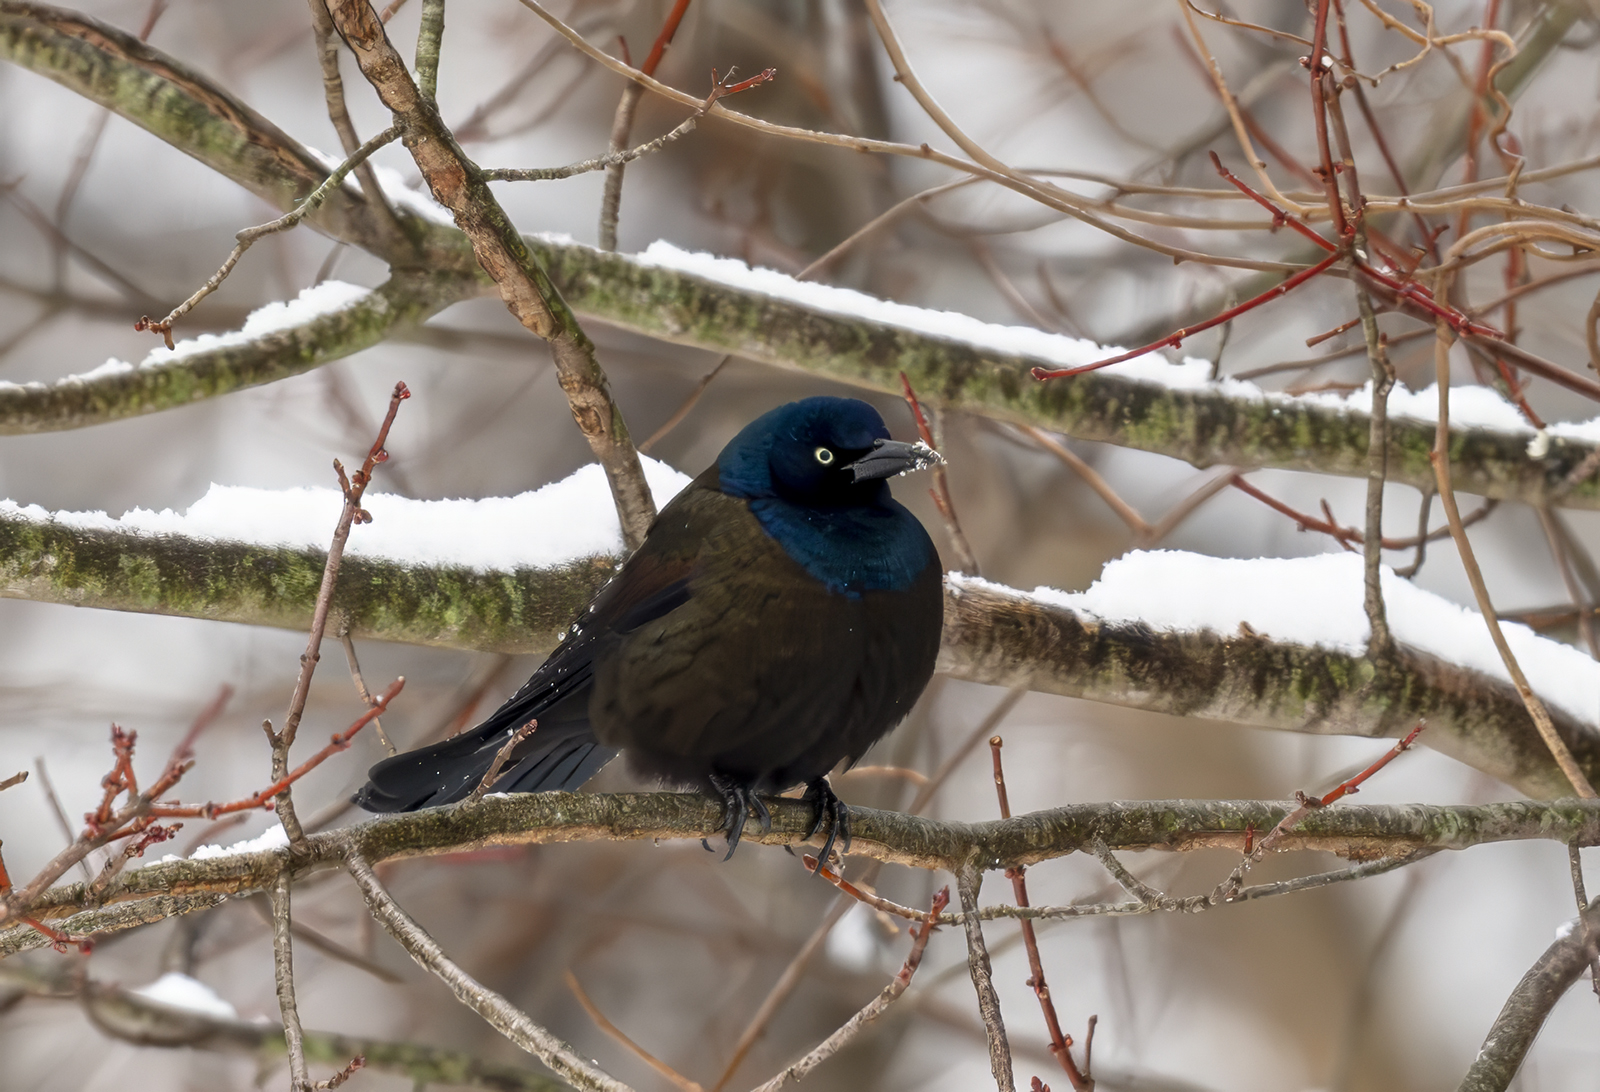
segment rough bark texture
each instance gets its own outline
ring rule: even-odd
[[[999,356],[895,328],[834,316],[728,288],[583,246],[521,239],[535,266],[542,262],[555,289],[580,313],[664,340],[745,357],[899,395],[899,370],[935,405],[1060,430],[1076,437],[1153,451],[1203,466],[1217,464],[1274,467],[1352,476],[1365,476],[1370,425],[1367,413],[1300,404],[1280,405],[1217,390],[1163,391],[1098,373],[1045,385],[1031,380],[1027,368],[1044,361]],[[39,5],[0,0],[0,55],[101,103],[287,211],[327,175],[324,166],[271,123],[165,54],[89,17]],[[1480,495],[1571,507],[1600,508],[1600,476],[1567,487],[1565,479],[1597,446],[1555,437],[1543,459],[1530,459],[1520,436],[1456,431],[1450,455],[1458,489]],[[381,224],[353,185],[342,188],[309,220],[318,230],[404,265],[482,277],[471,247],[462,232],[400,213],[414,249],[386,254]],[[1389,422],[1389,480],[1427,487],[1431,426],[1395,418]],[[514,255],[509,225],[485,221]],[[580,426],[605,428],[604,412]],[[74,427],[70,415],[47,427]],[[471,187],[465,173],[454,184]]]
[[[0,385],[0,436],[89,426],[161,411],[300,374],[378,344],[402,327],[417,325],[453,302],[482,294],[483,286],[476,278],[403,272],[353,305],[293,327],[285,327],[245,343],[224,345],[191,353],[171,361],[83,381],[67,381],[54,384]]]
[[[0,515],[0,596],[139,612],[268,625],[303,631],[308,627],[327,555],[318,551],[80,529]],[[466,569],[413,567],[357,556],[344,558],[332,609],[348,623],[352,635],[439,646],[516,652],[552,649],[560,634],[614,570],[614,558],[587,558],[553,569],[488,574]]]
[[[539,793],[513,795],[372,819],[353,827],[310,836],[305,855],[293,858],[287,848],[219,858],[148,865],[122,874],[107,888],[101,908],[84,911],[84,883],[63,884],[44,893],[32,913],[77,936],[94,928],[121,928],[196,908],[195,900],[265,890],[286,867],[299,875],[339,866],[352,850],[373,864],[387,859],[436,855],[490,846],[597,840],[697,839],[716,835],[722,823],[720,803],[694,793],[606,794]],[[1290,810],[1286,804],[1256,801],[1153,801],[1082,804],[980,823],[943,821],[861,807],[852,808],[853,853],[913,867],[953,871],[971,860],[987,871],[1032,864],[1092,848],[1097,839],[1112,849],[1241,849],[1248,832],[1270,831]],[[1406,854],[1421,848],[1462,849],[1492,842],[1535,839],[1600,843],[1600,802],[1569,799],[1548,803],[1524,801],[1476,806],[1387,805],[1330,807],[1311,812],[1278,843],[1280,849],[1320,849],[1359,859]],[[773,845],[801,844],[814,814],[809,802],[770,799],[772,830],[748,829],[743,840]],[[22,925],[0,932],[0,957],[49,943],[36,931]],[[163,898],[165,911],[142,909]]]
[[[1159,632],[1134,624],[1108,625],[1005,589],[964,583],[947,588],[940,670],[961,679],[1001,686],[1024,684],[1035,690],[1174,714],[1299,732],[1397,737],[1425,715],[1427,744],[1538,798],[1565,795],[1566,783],[1509,685],[1405,648],[1377,664],[1358,656],[1254,636]],[[77,528],[0,514],[0,596],[305,630],[309,624],[326,556],[314,551]],[[353,635],[427,645],[517,653],[545,652],[612,572],[618,559],[597,556],[550,569],[495,572],[416,566],[358,556],[345,559],[332,608],[347,620]],[[1600,776],[1600,732],[1555,709],[1556,725],[1590,777]]]
[[[595,348],[538,261],[494,197],[476,164],[463,152],[432,100],[420,92],[368,0],[332,0],[327,7],[335,27],[348,44],[362,71],[403,130],[405,143],[435,199],[447,208],[472,245],[478,263],[498,287],[506,306],[524,327],[550,342],[560,383],[577,424],[608,477],[629,547],[637,548],[656,512],[623,416],[611,396],[608,381],[595,356]]]

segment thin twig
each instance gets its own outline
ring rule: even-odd
[[[1441,318],[1436,327],[1435,368],[1439,402],[1435,446],[1430,454],[1442,503],[1463,565],[1486,625],[1502,661],[1538,732],[1578,796],[1595,799],[1596,793],[1565,742],[1557,732],[1542,701],[1533,691],[1506,641],[1461,519],[1452,488],[1449,455],[1448,409],[1449,393],[1449,348],[1453,339],[1449,325]]]
[[[279,874],[271,892],[271,910],[276,993],[284,1025],[284,1035],[289,1059],[291,1092],[309,1092],[311,1083],[304,1048],[304,1034],[298,1014],[293,973],[290,896],[291,875],[286,871]]]
[[[350,635],[348,625],[341,625],[339,635],[346,654],[348,668],[360,698],[369,708],[376,704],[376,700],[369,691],[362,674],[353,640]],[[392,756],[397,753],[397,748],[390,740],[383,728],[380,719],[375,717],[372,722],[375,734],[388,755]]]
[[[172,332],[173,324],[219,287],[231,272],[244,253],[260,238],[290,229],[319,207],[352,170],[380,148],[398,138],[400,131],[398,127],[392,126],[366,142],[330,173],[327,178],[291,211],[270,222],[240,231],[236,236],[237,244],[221,267],[192,295],[161,320],[153,320],[144,315],[135,325],[136,330],[149,330],[162,334],[169,349],[174,347]]]
[[[308,0],[319,63],[322,74],[326,111],[338,137],[343,154],[348,157],[353,155],[363,146],[347,107],[339,64],[340,40],[334,30],[324,0]],[[404,237],[397,218],[370,162],[364,160],[356,166],[355,172],[364,196],[376,214],[379,228],[396,240]]]
[[[603,193],[599,224],[599,245],[602,250],[616,251],[620,203],[626,160],[620,160],[607,166],[608,172]],[[613,154],[621,153],[627,146],[638,105],[643,93],[643,86],[631,82],[625,87],[614,116],[608,150]],[[639,71],[647,76],[653,76],[680,24],[690,0],[676,0]]]
[[[304,709],[327,623],[345,546],[355,522],[370,522],[371,516],[360,505],[377,465],[387,460],[386,440],[401,403],[411,396],[404,382],[397,382],[391,395],[390,405],[376,437],[360,469],[347,479],[342,464],[336,459],[333,464],[344,494],[344,504],[329,547],[305,651],[301,656],[299,672],[281,731],[274,733],[269,726],[267,730],[274,752],[273,778],[278,781],[288,776],[288,758]],[[294,812],[289,790],[286,786],[277,801],[278,814],[293,845],[303,845],[305,835]]]
[[[589,996],[570,968],[564,971],[564,979],[567,986],[591,1020],[605,1033],[657,1073],[683,1092],[704,1092],[701,1085],[686,1077],[642,1047],[606,1017]]]
[[[1214,903],[1231,901],[1238,896],[1245,873],[1268,852],[1275,849],[1303,818],[1312,812],[1329,806],[1345,796],[1358,792],[1361,785],[1412,746],[1418,736],[1426,728],[1426,720],[1420,720],[1410,731],[1379,758],[1352,777],[1321,796],[1313,796],[1297,791],[1295,795],[1296,807],[1285,814],[1266,836],[1247,849],[1240,862],[1229,875],[1213,892],[1208,900]]]
[[[440,979],[466,1006],[477,1012],[493,1027],[520,1048],[534,1055],[574,1087],[592,1092],[633,1092],[629,1088],[594,1066],[571,1047],[525,1015],[501,995],[481,985],[445,955],[441,947],[391,897],[360,853],[350,854],[345,865],[359,887],[373,917],[378,921],[418,964]]]
[[[478,784],[466,798],[466,802],[477,802],[488,792],[500,775],[502,770],[509,761],[515,748],[534,732],[538,724],[537,720],[531,720],[515,731],[499,749],[489,767]]]
[[[77,836],[55,790],[43,756],[37,756],[35,762],[35,769],[39,776],[41,787],[51,808],[52,813],[69,845],[74,842]],[[86,860],[78,860],[77,865],[86,881],[90,881],[94,878]]]
[[[680,424],[688,415],[704,394],[707,389],[733,358],[733,354],[725,354],[716,365],[699,380],[695,387],[668,419],[649,436],[638,448],[641,453],[648,454],[655,444]]]
[[[1139,539],[1151,538],[1154,528],[1135,509],[1120,497],[1105,479],[1086,462],[1044,430],[1031,425],[1021,425],[1017,428],[1031,438],[1037,445],[1053,455],[1076,473],[1123,521]]]
[[[944,460],[940,459],[933,466],[934,487],[929,492],[943,520],[960,571],[974,576],[981,575],[976,557],[962,529],[951,494]],[[914,417],[922,441],[930,450],[939,451],[939,439],[905,372],[901,370],[900,377],[904,397]]]
[[[983,874],[976,864],[969,862],[957,869],[957,887],[963,910],[963,923],[968,949],[968,969],[977,995],[979,1012],[986,1031],[991,1068],[998,1092],[1015,1092],[1011,1055],[998,997],[992,982],[992,971],[979,917],[977,897]]]
[[[1387,475],[1388,438],[1387,421],[1388,398],[1395,381],[1395,371],[1389,360],[1369,294],[1358,285],[1356,295],[1373,381],[1371,400],[1366,503],[1363,540],[1364,562],[1364,605],[1370,627],[1369,654],[1373,659],[1388,656],[1393,650],[1394,641],[1388,626],[1381,584],[1383,542],[1382,537],[1383,496]]]
[[[880,993],[813,1050],[769,1080],[756,1088],[753,1092],[776,1092],[791,1080],[800,1080],[820,1064],[836,1054],[859,1035],[866,1027],[879,1018],[886,1009],[905,992],[917,970],[938,918],[949,901],[949,889],[947,885],[936,893],[921,926],[911,928],[912,947],[901,969]]]
[[[482,176],[488,181],[542,181],[566,179],[581,174],[623,165],[653,153],[693,131],[703,115],[702,111],[693,114],[669,132],[644,144],[618,152],[610,152],[562,167],[522,169],[512,168],[500,168],[485,170]]]
[[[1045,1021],[1050,1051],[1064,1071],[1076,1092],[1092,1092],[1094,1081],[1087,1067],[1080,1071],[1070,1052],[1072,1038],[1063,1033],[1043,966],[1033,922],[1024,918],[1019,924],[1030,970],[1028,984],[1035,994]],[[997,735],[990,739],[994,785],[1002,819],[1009,819],[1011,815],[1002,762],[1003,739]],[[1025,868],[1019,865],[1006,870],[1006,876],[1012,883],[1015,903],[1020,908],[1028,908],[1029,903]]]

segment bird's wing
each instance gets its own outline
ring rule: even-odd
[[[596,662],[591,712],[597,737],[607,745],[629,748],[642,770],[652,770],[646,754],[658,756],[666,766],[656,771],[673,780],[678,758],[686,771],[717,757],[731,762],[749,748],[750,763],[775,770],[809,748],[819,733],[839,729],[838,712],[848,708],[867,634],[860,618],[861,601],[833,593],[786,555],[739,499],[709,491],[689,499],[677,516],[695,529],[695,553],[684,601],[618,637]]]
[[[691,524],[675,515],[676,500],[665,508],[645,543],[594,598],[553,653],[515,694],[479,725],[448,740],[386,759],[370,769],[370,780],[355,799],[370,811],[402,811],[460,800],[478,784],[511,734],[536,718],[540,725],[512,751],[494,788],[500,792],[577,788],[617,753],[598,743],[590,730],[588,707],[595,660],[639,627],[675,610],[689,599],[695,557]],[[707,487],[699,480],[684,492]]]

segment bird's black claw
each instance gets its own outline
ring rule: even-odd
[[[768,808],[749,787],[722,775],[712,774],[709,779],[713,789],[723,800],[723,818],[722,829],[726,831],[728,848],[724,860],[730,859],[739,844],[745,824],[752,814],[760,824],[764,833],[769,833],[771,829],[771,817]]]
[[[805,835],[808,840],[822,828],[825,820],[828,824],[828,836],[818,857],[817,873],[828,860],[837,840],[840,845],[840,853],[848,853],[851,842],[849,811],[847,805],[836,796],[826,779],[819,777],[809,782],[802,799],[812,803],[816,809],[813,821]]]

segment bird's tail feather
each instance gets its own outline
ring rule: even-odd
[[[451,803],[467,797],[481,782],[511,733],[504,731],[485,737],[477,732],[465,733],[433,745],[390,757],[370,768],[368,782],[352,799],[369,812],[402,812]],[[537,727],[492,787],[495,792],[567,791],[585,783],[616,755],[616,750],[598,745],[585,721],[558,722]]]

